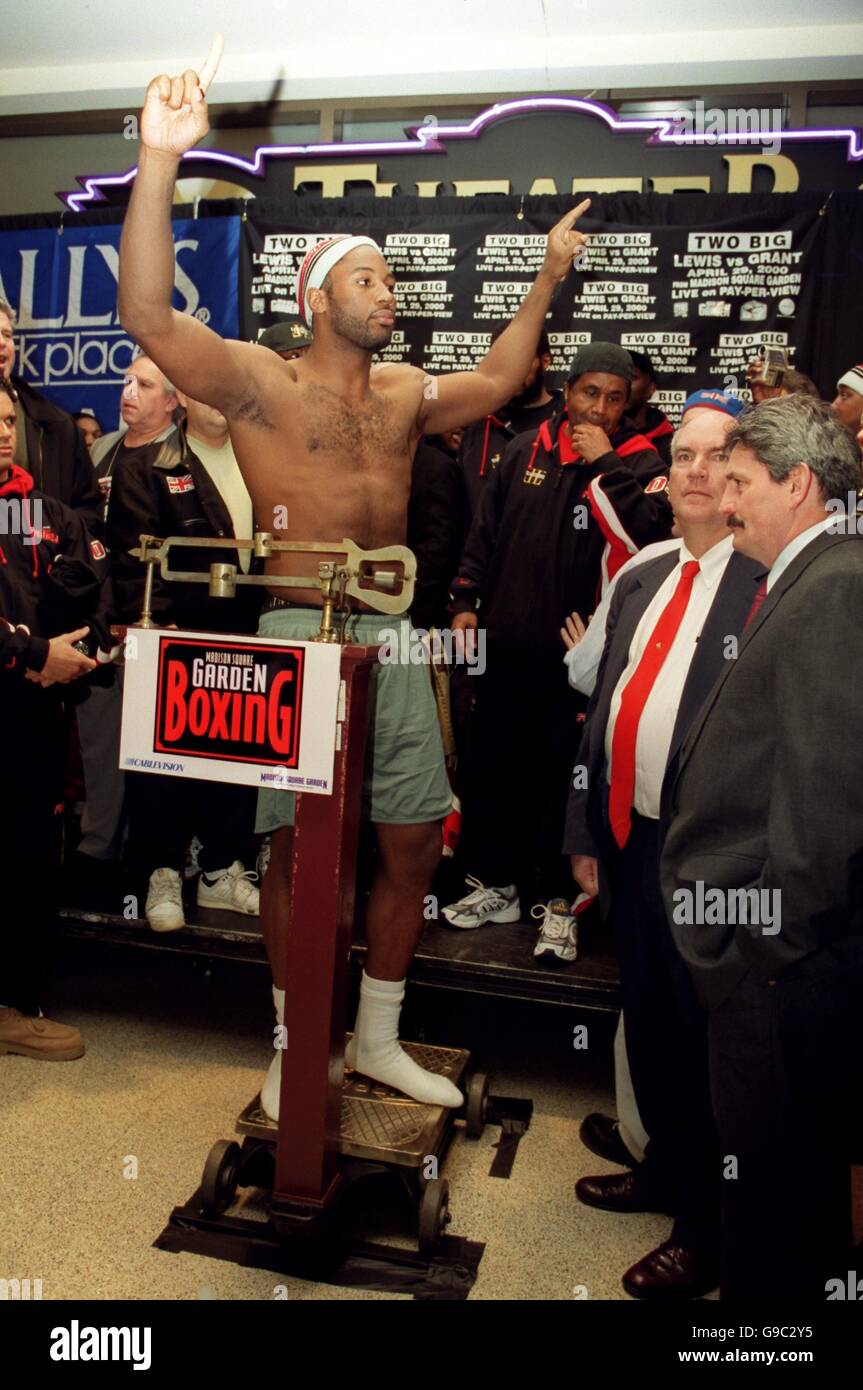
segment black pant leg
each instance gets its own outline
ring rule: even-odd
[[[257,790],[254,786],[196,780],[190,783],[194,790],[193,830],[202,844],[198,861],[202,870],[208,872],[229,867],[238,858],[248,867],[253,838]]]
[[[174,778],[144,772],[129,772],[127,776],[127,801],[129,828],[129,854],[133,867],[147,879],[157,868],[170,868],[182,873],[186,846],[194,833],[193,817],[195,794],[193,781],[185,778]]]
[[[573,768],[583,728],[578,716],[586,709],[586,699],[569,686],[563,660],[551,663],[536,673],[535,708],[542,713],[534,725],[528,769],[530,780],[527,797],[532,810],[530,821],[532,829],[532,861],[536,876],[536,901],[543,903],[556,896],[572,901],[579,890],[572,877],[570,859],[562,851],[564,829]]]
[[[723,1298],[803,1297],[824,1301],[829,1278],[846,1279],[851,1243],[850,1166],[854,1106],[859,1105],[863,968],[823,950],[770,983],[749,974],[709,1019],[711,1081],[723,1162],[730,1175],[722,1181]]]
[[[43,1006],[46,985],[50,974],[51,934],[56,917],[58,880],[62,841],[62,809],[64,762],[64,710],[55,689],[49,690],[9,677],[0,686],[6,731],[0,762],[2,768],[4,877],[2,926],[0,930],[0,1003],[32,1016]]]
[[[630,839],[609,865],[613,923],[618,949],[628,1058],[638,1110],[650,1139],[641,1171],[645,1180],[675,1215],[675,1238],[713,1259],[719,1247],[720,1175],[717,1134],[712,1112],[707,1057],[707,1019],[694,994],[688,972],[674,948],[661,895],[659,875],[659,823],[634,815]]]
[[[528,789],[527,764],[522,741],[526,696],[518,672],[511,669],[504,651],[488,648],[486,672],[477,681],[476,703],[472,718],[469,750],[464,770],[462,797],[463,826],[462,831],[463,860],[466,871],[492,887],[521,882],[530,855],[527,828],[533,809],[527,802]]]

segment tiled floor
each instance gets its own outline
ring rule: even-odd
[[[0,1164],[5,1186],[0,1225],[0,1277],[41,1278],[44,1299],[268,1299],[282,1282],[292,1300],[406,1297],[314,1284],[185,1253],[174,1255],[151,1248],[173,1207],[186,1201],[197,1186],[206,1155],[216,1138],[233,1136],[235,1118],[255,1093],[267,1062],[270,1019],[268,977],[259,967],[159,956],[132,950],[67,942],[52,1014],[82,1028],[88,1052],[79,1062],[49,1065],[15,1057],[0,1057]],[[620,1217],[583,1207],[573,1197],[573,1183],[580,1175],[612,1169],[580,1146],[577,1126],[586,1112],[611,1105],[611,1016],[424,990],[410,1000],[412,1028],[425,1027],[427,1041],[481,1048],[483,1067],[494,1075],[495,1094],[532,1098],[535,1112],[507,1181],[488,1176],[499,1131],[490,1127],[476,1143],[457,1136],[445,1168],[451,1187],[452,1232],[486,1244],[471,1299],[567,1300],[624,1298],[619,1274],[666,1235],[670,1222],[656,1215]],[[408,1237],[408,1228],[370,1216],[366,1233],[379,1239]],[[574,1048],[573,1027],[586,1022],[588,1048]]]

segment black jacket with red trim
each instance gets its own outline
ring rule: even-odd
[[[89,453],[73,418],[14,373],[9,380],[25,420],[18,425],[26,430],[28,472],[32,475],[35,487],[43,493],[56,498],[81,515],[90,535],[100,540],[104,538],[102,515],[101,495]]]
[[[484,483],[498,467],[509,444],[517,435],[529,431],[533,434],[539,426],[559,412],[562,401],[561,391],[554,391],[545,405],[514,409],[510,403],[496,412],[468,426],[463,437],[458,456],[463,471],[471,519],[475,515],[482,495]]]
[[[90,536],[79,513],[34,487],[31,474],[13,464],[10,476],[0,486],[0,671],[20,678],[28,668],[39,672],[47,661],[49,639],[85,626],[91,629],[85,641],[90,656],[110,652],[108,562],[103,544]]]
[[[567,614],[576,610],[586,622],[595,608],[603,588],[629,556],[648,543],[668,537],[673,519],[666,495],[667,473],[654,447],[625,420],[611,438],[613,449],[589,465],[573,454],[565,431],[563,455],[573,461],[561,462],[561,432],[566,416],[561,412],[532,435],[520,435],[510,444],[498,469],[488,481],[451,592],[453,613],[472,611],[479,605],[480,620],[491,642],[504,643],[528,653],[561,656],[560,629]]]
[[[662,410],[657,407],[648,405],[645,412],[645,426],[642,432],[659,454],[668,469],[671,465],[671,442],[674,432],[674,427]]]
[[[138,547],[141,533],[163,538],[172,536],[235,537],[229,511],[210,475],[192,450],[182,429],[178,427],[162,440],[128,449],[122,447],[113,467],[106,526],[111,562],[115,612],[117,622],[130,625],[140,619],[144,594],[145,566],[128,552]],[[155,623],[205,631],[255,633],[262,600],[262,587],[238,586],[234,598],[210,598],[206,583],[165,581],[155,567],[151,609]],[[205,573],[213,562],[236,563],[237,552],[229,549],[176,547],[169,556],[172,569]]]

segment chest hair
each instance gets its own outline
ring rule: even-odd
[[[401,414],[389,398],[377,392],[371,392],[368,399],[360,405],[348,405],[333,392],[319,386],[309,386],[302,393],[303,440],[310,454],[318,453],[351,458],[354,463],[364,463],[370,466],[406,454],[408,445],[407,432]]]

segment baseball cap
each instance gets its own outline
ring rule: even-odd
[[[310,347],[313,341],[312,332],[298,316],[292,316],[266,329],[257,340],[258,344],[277,352],[290,351]]]

